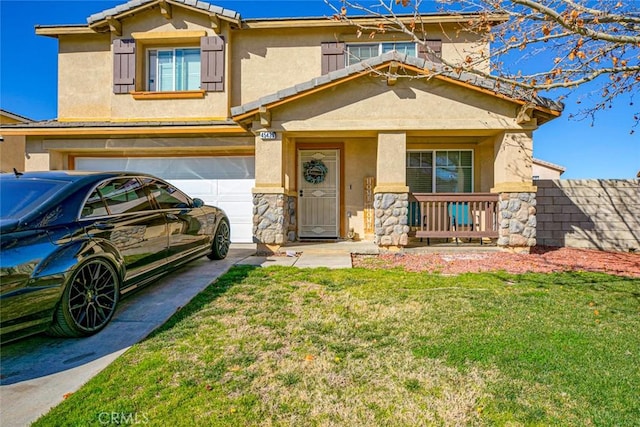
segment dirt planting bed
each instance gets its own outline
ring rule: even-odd
[[[515,274],[529,272],[541,272],[584,271],[601,272],[621,276],[640,278],[640,254],[634,253],[612,252],[585,249],[546,247],[534,247],[530,254],[519,254],[503,252],[480,253],[466,252],[454,253],[404,254],[383,254],[375,256],[365,255],[353,255],[353,267],[378,268],[394,268],[401,267],[408,271],[424,271],[445,274],[457,274],[473,272],[504,271]]]

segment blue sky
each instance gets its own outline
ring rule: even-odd
[[[37,120],[57,118],[57,39],[35,35],[34,26],[39,25],[84,24],[88,16],[127,1],[110,1],[0,0],[0,108]],[[597,115],[593,126],[589,120],[579,121],[568,118],[572,113],[576,113],[587,101],[583,100],[581,105],[576,102],[591,88],[586,87],[575,90],[565,101],[565,111],[562,117],[542,126],[534,135],[534,157],[564,166],[567,170],[562,178],[634,178],[640,169],[640,128],[632,136],[633,115],[640,110],[640,106],[630,106],[628,97],[619,99],[612,108]],[[322,16],[331,15],[331,9],[321,0],[258,1],[221,1],[209,0],[209,2],[240,12],[244,18],[267,17]]]

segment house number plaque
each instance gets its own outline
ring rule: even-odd
[[[262,140],[275,140],[277,137],[276,132],[268,131],[261,131],[259,135]]]

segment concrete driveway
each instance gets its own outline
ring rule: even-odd
[[[81,339],[62,339],[38,335],[3,346],[1,350],[0,379],[0,426],[8,427],[29,425],[64,399],[65,394],[75,392],[88,380],[102,370],[132,345],[142,340],[200,292],[232,266],[251,256],[255,251],[255,245],[232,245],[228,257],[221,261],[210,261],[205,257],[193,262],[134,294],[122,300],[114,317],[108,326],[96,335]]]

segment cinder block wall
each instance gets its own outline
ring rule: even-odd
[[[538,187],[537,194],[537,245],[561,246],[623,251],[636,250],[640,251],[640,180],[539,180],[534,183]]]

